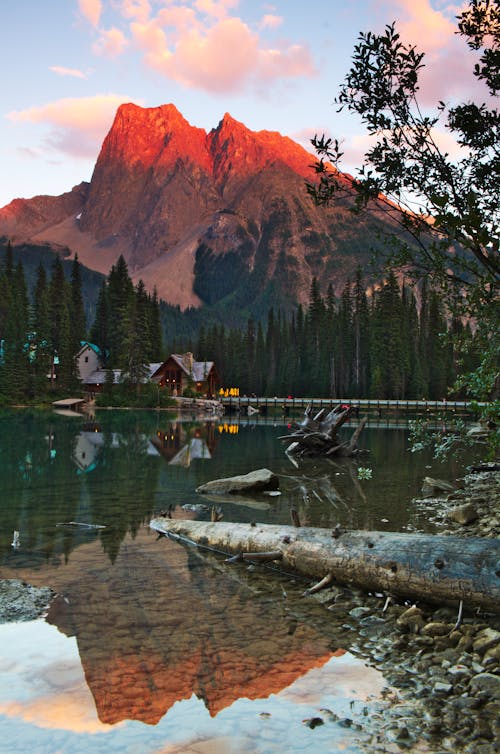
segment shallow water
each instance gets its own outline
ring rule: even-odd
[[[405,425],[385,427],[381,422],[364,430],[361,444],[371,452],[356,462],[309,461],[296,468],[285,455],[279,436],[288,432],[285,422],[180,422],[164,412],[101,411],[93,420],[42,412],[10,411],[0,413],[0,576],[53,587],[58,593],[46,620],[0,626],[0,751],[5,752],[31,751],[35,754],[86,752],[228,752],[296,752],[369,751],[359,739],[369,735],[370,719],[383,704],[384,677],[356,656],[351,628],[337,624],[331,613],[301,596],[305,583],[238,566],[231,569],[213,556],[158,537],[146,526],[153,513],[170,508],[173,516],[210,518],[210,511],[183,510],[182,505],[220,505],[226,520],[290,523],[290,508],[295,507],[303,524],[401,530],[432,528],[410,504],[425,475],[451,478],[460,470],[433,464],[427,456],[409,454]],[[266,466],[280,475],[282,495],[229,503],[202,499],[194,489],[207,480]],[[372,469],[372,479],[359,480],[358,465]],[[73,527],[69,522],[99,525],[99,529]],[[12,548],[14,530],[19,532],[20,548]]]

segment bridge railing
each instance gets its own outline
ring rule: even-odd
[[[440,400],[393,400],[354,398],[326,398],[264,397],[234,396],[232,397],[222,397],[221,401],[224,406],[236,410],[248,410],[248,406],[258,410],[273,408],[277,410],[281,409],[285,410],[306,408],[310,403],[314,409],[329,408],[338,405],[348,405],[355,409],[373,410],[378,412],[385,410],[412,412],[418,413],[422,412],[443,412],[452,411],[458,413],[473,413],[477,407],[485,407],[487,403],[473,403],[466,401]]]

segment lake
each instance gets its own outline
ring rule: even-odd
[[[1,752],[141,754],[192,752],[198,754],[294,752],[370,751],[370,721],[383,711],[388,690],[381,672],[365,664],[357,650],[354,628],[335,620],[333,613],[302,594],[308,583],[261,567],[225,566],[223,558],[159,537],[147,527],[153,514],[169,509],[172,516],[209,519],[212,504],[221,508],[225,521],[291,523],[290,510],[294,507],[304,525],[397,530],[433,530],[437,524],[411,502],[426,475],[452,479],[464,467],[434,462],[428,453],[410,454],[406,419],[373,422],[364,431],[359,445],[370,452],[354,461],[309,460],[296,466],[287,458],[280,436],[288,434],[287,420],[224,418],[211,422],[181,421],[168,412],[98,411],[92,418],[28,410],[0,412],[0,578],[19,578],[38,586],[50,586],[58,593],[45,620],[0,625],[0,748]],[[210,479],[248,472],[265,466],[279,475],[281,495],[249,501],[215,502],[199,497],[195,487]],[[371,479],[359,479],[359,466],[371,469]],[[14,532],[19,532],[19,548],[12,547]],[[73,526],[73,521],[102,528]]]

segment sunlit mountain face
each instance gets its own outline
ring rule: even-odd
[[[26,200],[15,200],[0,210],[0,234],[16,241],[48,242],[55,248],[68,248],[86,266],[106,274],[122,253],[135,280],[142,279],[151,291],[155,286],[160,298],[182,308],[216,304],[267,311],[271,304],[286,309],[308,300],[313,277],[338,290],[359,265],[366,267],[374,247],[380,246],[379,232],[389,227],[382,213],[354,217],[349,210],[350,176],[337,175],[347,197],[330,208],[316,207],[306,190],[306,181],[314,181],[314,156],[287,137],[268,131],[253,132],[226,113],[216,128],[208,132],[191,125],[172,104],[148,109],[129,104],[121,106],[101,148],[90,184],[83,183],[60,197],[39,196]]]

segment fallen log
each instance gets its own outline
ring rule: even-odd
[[[488,611],[500,612],[500,540],[481,538],[461,538],[450,536],[370,531],[346,531],[334,537],[330,529],[264,524],[215,523],[163,518],[154,518],[149,527],[159,532],[184,538],[190,543],[217,549],[227,555],[242,553],[281,553],[280,567],[300,573],[312,579],[322,579],[329,576],[337,582],[352,585],[371,592],[381,592],[411,599],[437,603],[458,603],[462,599],[466,608],[482,608]]]

